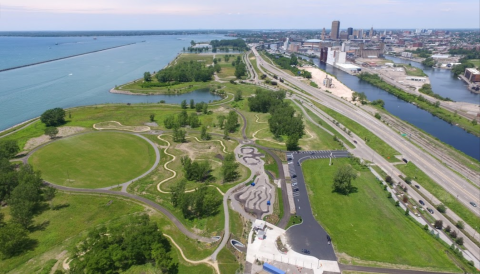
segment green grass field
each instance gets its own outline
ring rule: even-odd
[[[337,159],[331,167],[328,161],[320,160],[310,160],[302,164],[313,212],[317,219],[332,237],[336,251],[365,261],[380,262],[446,271],[460,272],[458,268],[450,261],[443,251],[444,247],[399,210],[387,198],[387,194],[369,171],[362,171],[358,173],[358,178],[354,181],[353,185],[358,188],[358,192],[345,196],[332,192],[332,185],[334,174],[338,167],[349,163],[349,159]]]
[[[29,162],[36,169],[40,170],[44,179],[52,183],[71,187],[90,188],[97,188],[110,186],[126,182],[146,172],[153,164],[155,160],[155,154],[154,150],[150,144],[137,136],[114,132],[99,132],[74,136],[56,141],[38,150],[30,157]]]
[[[427,76],[423,71],[423,70],[409,65],[407,64],[397,64],[397,66],[401,66],[404,67],[405,71],[408,76],[412,76],[423,77]]]
[[[467,61],[475,65],[476,68],[480,68],[480,59],[472,59]]]
[[[464,205],[459,202],[456,198],[435,182],[422,171],[411,162],[406,165],[397,165],[396,167],[406,175],[412,178],[416,177],[415,181],[417,181],[423,187],[427,190],[443,203],[448,209],[453,211],[461,218],[479,233],[480,233],[480,218],[478,217]]]
[[[53,200],[53,205],[64,205],[60,210],[48,210],[35,217],[35,224],[46,223],[45,229],[36,231],[30,234],[30,237],[38,241],[37,247],[33,250],[22,254],[16,257],[0,261],[0,273],[36,273],[44,267],[49,260],[56,258],[61,262],[70,255],[66,251],[70,251],[86,232],[96,226],[110,222],[115,222],[132,214],[145,213],[149,214],[152,219],[156,221],[163,232],[173,237],[176,242],[182,246],[184,252],[189,259],[203,259],[213,252],[214,248],[187,238],[164,216],[157,212],[131,201],[106,195],[93,195],[59,192]],[[179,262],[179,273],[210,273],[211,268],[205,265],[192,265],[184,262],[177,250],[173,255],[174,260]],[[148,273],[155,273],[150,265],[134,266],[126,273],[142,273],[135,270],[144,270]],[[4,213],[8,220],[9,216],[8,207],[0,208],[0,212]]]

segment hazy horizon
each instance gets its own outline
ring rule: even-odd
[[[419,1],[409,0],[368,0],[362,1],[346,0],[339,2],[311,0],[303,0],[300,6],[291,1],[279,1],[267,0],[259,1],[245,0],[241,5],[212,0],[197,1],[191,0],[169,1],[139,0],[134,2],[126,0],[86,0],[78,2],[51,0],[38,1],[34,0],[3,0],[0,6],[0,31],[82,31],[175,30],[303,30],[330,29],[332,20],[339,20],[341,30],[350,27],[357,29],[394,29],[480,29],[479,16],[480,4],[478,0],[462,0],[461,4],[448,0],[423,0]]]

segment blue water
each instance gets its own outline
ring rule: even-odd
[[[77,106],[107,103],[150,103],[164,100],[168,103],[180,103],[183,99],[208,102],[219,99],[219,97],[203,91],[199,91],[187,94],[174,95],[135,96],[109,93],[110,88],[142,77],[145,71],[157,71],[167,65],[183,48],[189,46],[191,40],[200,41],[208,41],[214,39],[226,39],[220,35],[202,35],[174,36],[161,35],[157,36],[100,37],[95,40],[91,37],[0,37],[0,69],[63,57],[135,42],[139,43],[123,47],[9,71],[0,72],[0,130],[4,129],[24,121],[38,116],[47,109],[58,107],[66,108]]]
[[[398,98],[381,89],[361,80],[357,77],[349,74],[332,66],[320,63],[318,59],[313,59],[314,63],[322,69],[336,76],[338,80],[343,83],[351,89],[358,92],[364,92],[370,101],[381,99],[385,102],[384,108],[389,112],[403,120],[421,129],[445,143],[449,145],[480,161],[480,138],[442,120],[428,112]]]
[[[396,63],[403,63],[410,64],[415,67],[422,69],[428,76],[430,80],[432,86],[432,90],[436,93],[444,97],[448,97],[454,101],[465,102],[476,104],[480,104],[480,94],[473,93],[468,90],[465,83],[457,78],[453,76],[452,70],[437,68],[433,68],[424,66],[420,63],[406,60],[390,56],[386,56],[386,59],[392,60]]]

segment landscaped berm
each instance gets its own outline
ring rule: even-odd
[[[132,134],[112,132],[94,132],[70,137],[56,141],[38,150],[29,158],[29,162],[37,170],[41,170],[43,179],[49,182],[56,184],[70,187],[87,188],[99,188],[116,185],[126,182],[139,176],[146,172],[155,163],[155,152],[152,146],[145,140]]]

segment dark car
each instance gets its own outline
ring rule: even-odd
[[[419,200],[419,203],[423,206],[426,204],[422,201],[424,200]]]
[[[427,207],[427,211],[431,214],[434,214],[434,211],[432,209],[428,208]]]
[[[474,207],[477,207],[476,203],[472,202],[469,203]]]
[[[292,178],[296,178],[297,176],[298,175],[294,174],[293,173]]]
[[[306,249],[302,249],[302,253],[309,254],[310,254],[310,251]]]
[[[327,233],[327,236],[326,236],[328,244],[332,243],[331,242],[331,238]]]
[[[299,188],[296,188],[292,191],[297,192],[299,191]]]
[[[288,159],[287,157],[287,161],[291,161],[293,159],[289,157]]]
[[[420,186],[419,185],[415,185],[416,188],[419,189],[420,189]]]
[[[402,160],[406,163],[408,163],[408,160],[406,158],[402,158]]]
[[[356,144],[357,144],[357,141],[355,140],[352,141]]]

